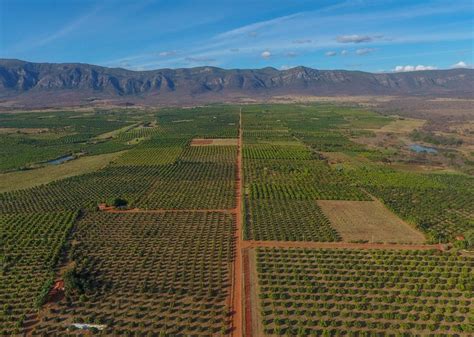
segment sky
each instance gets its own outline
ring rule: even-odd
[[[327,1],[321,0],[136,0],[0,0],[0,58],[12,58],[35,62],[86,63],[137,70],[193,67],[206,65],[227,68],[259,68],[270,67],[285,69],[301,65],[318,69],[344,69],[377,72],[390,72],[463,67],[472,67],[474,63],[474,1],[365,0]]]

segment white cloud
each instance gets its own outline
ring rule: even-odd
[[[341,53],[342,56],[345,56],[349,54],[350,53],[346,50],[342,50]]]
[[[266,59],[270,58],[272,54],[271,53],[270,51],[266,50],[267,51],[263,51],[261,54],[261,58],[262,57]]]
[[[465,31],[456,26],[440,26],[438,30],[407,33],[396,29],[406,29],[399,24],[405,20],[434,15],[446,17],[450,13],[464,12],[472,7],[471,0],[461,0],[465,3],[454,2],[447,7],[442,1],[437,0],[433,6],[419,5],[407,5],[395,10],[389,6],[373,6],[370,4],[378,2],[358,0],[354,1],[346,0],[348,6],[355,8],[362,6],[368,11],[349,11],[340,13],[338,8],[331,7],[322,10],[303,12],[253,23],[220,33],[206,40],[202,40],[180,47],[177,57],[162,58],[158,60],[162,66],[172,67],[185,66],[185,56],[212,58],[228,66],[233,64],[236,54],[234,49],[237,45],[239,49],[238,55],[245,57],[258,57],[266,49],[271,50],[270,60],[286,55],[291,50],[299,54],[308,53],[317,53],[323,56],[325,51],[334,50],[340,55],[346,55],[346,59],[355,54],[356,48],[369,47],[377,48],[369,44],[376,42],[380,45],[390,44],[397,45],[430,41],[452,41],[472,38],[472,34],[469,30]],[[156,54],[150,56],[146,53],[131,64],[156,61]],[[394,59],[395,65],[403,63],[396,60],[401,57],[394,53],[386,57]],[[123,55],[128,61],[135,55]],[[393,41],[389,42],[386,36],[394,36]],[[348,31],[349,27],[360,27],[356,30]],[[385,27],[397,27],[394,31]],[[442,49],[437,49],[436,53],[443,53]],[[159,45],[149,47],[156,50]],[[342,52],[344,48],[348,50],[346,54]],[[161,45],[161,48],[174,48]],[[376,57],[374,52],[370,57]],[[345,23],[341,28],[341,21]],[[255,38],[250,37],[257,33]]]
[[[417,71],[430,70],[434,70],[438,68],[434,66],[416,65],[418,66],[408,65],[404,65],[406,66],[398,65],[400,66],[396,66],[393,70],[395,72],[404,72]]]
[[[159,56],[162,57],[167,57],[176,55],[177,53],[177,52],[173,50],[171,51],[163,51],[159,53]]]
[[[298,54],[295,52],[291,51],[285,54],[287,55],[285,56],[290,57],[296,57]]]
[[[337,52],[333,51],[327,51],[325,54],[326,56],[331,57],[336,56],[337,54]]]
[[[373,41],[373,38],[367,35],[358,35],[354,34],[356,35],[345,35],[337,36],[336,41],[340,43],[356,43],[369,42]]]
[[[280,70],[287,70],[292,68],[295,66],[287,65],[282,65],[281,67],[280,65]]]
[[[469,65],[463,61],[461,61],[457,62],[458,63],[452,65],[451,68],[470,68],[470,65]]]
[[[362,55],[366,55],[374,51],[376,49],[370,48],[361,48],[356,50],[356,54],[362,56]]]

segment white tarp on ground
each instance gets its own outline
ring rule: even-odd
[[[72,326],[76,327],[76,328],[84,330],[87,329],[95,329],[102,330],[106,328],[106,325],[94,324],[77,323],[73,323]]]

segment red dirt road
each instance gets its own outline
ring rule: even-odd
[[[359,243],[337,242],[312,242],[290,241],[243,241],[241,245],[243,249],[263,247],[274,248],[337,248],[360,249],[384,249],[407,250],[430,250],[434,249],[443,251],[445,247],[441,244],[435,244],[431,245],[427,244],[401,244],[379,243]]]
[[[242,202],[241,198],[242,192],[242,121],[241,112],[240,110],[239,119],[239,133],[237,151],[237,158],[236,193],[236,206],[234,211],[236,219],[236,233],[235,256],[233,269],[231,303],[232,311],[232,336],[237,337],[243,337],[243,317],[242,308],[243,290],[242,279],[243,275],[242,264]]]

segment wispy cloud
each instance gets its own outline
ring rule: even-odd
[[[398,65],[400,66],[396,66],[393,70],[395,72],[404,72],[417,71],[430,70],[434,70],[438,68],[434,66],[416,65],[417,66],[409,65]]]
[[[335,51],[328,51],[324,54],[329,57],[333,57],[337,55],[337,52]]]
[[[369,42],[373,41],[373,38],[367,35],[359,35],[355,34],[357,35],[344,35],[338,36],[336,37],[336,41],[340,43],[358,43]]]
[[[173,50],[169,50],[171,51],[165,51],[159,52],[158,56],[159,55],[161,57],[168,57],[175,56],[177,53],[177,51]]]
[[[148,53],[131,57],[139,56],[137,63],[153,62],[172,67],[186,65],[191,60],[203,62],[208,59],[218,65],[234,64],[237,55],[248,62],[257,62],[270,59],[277,62],[284,57],[296,57],[298,62],[313,56],[320,57],[328,50],[338,55],[346,56],[345,60],[350,61],[353,56],[367,55],[386,45],[391,45],[424,42],[455,41],[472,38],[472,32],[452,28],[444,30],[444,24],[441,20],[435,31],[423,30],[410,31],[410,26],[401,24],[408,20],[433,15],[439,16],[466,10],[469,6],[466,1],[457,2],[449,6],[439,0],[429,5],[406,5],[393,8],[385,8],[374,2],[358,1],[346,1],[343,6],[330,7],[320,10],[296,13],[257,22],[230,29],[188,44],[179,50],[179,54],[160,59]],[[373,6],[370,10],[359,10],[361,6],[365,8]],[[350,44],[360,48],[349,49]],[[170,49],[176,48],[174,43]],[[339,50],[341,46],[348,48]],[[383,57],[384,53],[376,53]],[[131,58],[125,58],[129,63]],[[390,27],[389,32],[385,27]]]
[[[309,44],[313,42],[311,39],[297,39],[292,41],[293,44]]]
[[[373,48],[361,48],[356,50],[356,54],[360,56],[366,55],[373,52],[374,51],[376,50]]]
[[[83,15],[78,17],[62,27],[56,31],[47,35],[47,36],[38,38],[34,40],[25,40],[20,42],[16,45],[12,47],[12,50],[18,52],[23,52],[47,45],[59,39],[66,37],[70,34],[78,30],[83,26],[93,17],[99,12],[102,7],[100,5],[93,8],[89,11]]]
[[[224,39],[246,34],[250,36],[254,35],[255,37],[258,33],[258,30],[269,27],[278,25],[286,21],[289,21],[302,15],[302,13],[297,13],[291,15],[283,16],[279,17],[269,20],[262,21],[247,25],[234,29],[221,33],[216,36],[216,39]]]
[[[205,63],[217,61],[215,59],[211,58],[202,57],[196,56],[197,57],[189,56],[187,57],[185,57],[185,61],[193,63]]]

